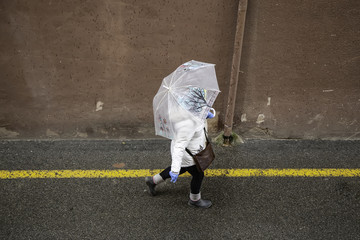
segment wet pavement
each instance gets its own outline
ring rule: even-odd
[[[209,177],[204,180],[202,190],[202,198],[212,200],[213,206],[209,209],[194,209],[187,205],[189,191],[190,177],[183,177],[174,184],[167,182],[158,187],[158,196],[152,198],[148,193],[143,178],[51,179],[0,179],[0,239],[360,239],[360,178],[325,177],[315,178],[293,177]],[[156,139],[124,141],[108,140],[4,141],[0,141],[0,170],[115,169],[161,169],[170,165],[169,141]],[[360,141],[263,140],[247,140],[244,144],[229,148],[215,147],[216,159],[211,168],[216,169],[251,168],[360,168]]]

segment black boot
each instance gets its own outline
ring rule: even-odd
[[[156,193],[155,189],[156,185],[153,181],[153,178],[151,177],[146,177],[145,180],[146,183],[149,188],[149,191],[150,195],[155,196],[156,194]]]
[[[201,199],[197,201],[195,201],[189,200],[188,203],[188,205],[195,207],[202,208],[207,208],[211,207],[212,203],[210,200],[205,200]]]

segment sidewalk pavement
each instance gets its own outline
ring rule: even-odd
[[[0,239],[225,239],[360,239],[360,177],[326,177],[207,177],[204,181],[202,189],[203,198],[212,200],[213,206],[209,209],[193,209],[187,205],[191,177],[180,178],[176,184],[168,182],[158,187],[158,196],[152,198],[148,193],[143,177],[133,178],[79,178],[59,179],[55,178],[43,179],[0,179]],[[55,140],[51,141],[23,140],[0,141],[0,170],[63,170],[146,169],[163,169],[170,164],[170,142],[165,139],[124,141],[110,140]],[[356,169],[360,168],[360,141],[265,140],[248,140],[243,144],[228,148],[215,146],[216,159],[210,169],[248,169],[289,168],[293,169],[312,168],[327,168]]]

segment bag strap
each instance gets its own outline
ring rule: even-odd
[[[194,156],[188,148],[185,148],[186,152],[193,157]]]
[[[204,131],[207,142],[207,143],[211,143],[210,142],[208,138],[207,133],[205,128],[204,126]]]

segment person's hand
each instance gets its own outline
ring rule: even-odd
[[[214,118],[214,114],[209,111],[207,117],[207,119],[211,119]]]
[[[176,182],[179,175],[179,174],[174,173],[170,171],[169,173],[171,178],[170,182],[176,183],[174,182]]]
[[[211,119],[215,117],[216,113],[214,108],[210,108],[210,109],[206,118],[209,119]]]

